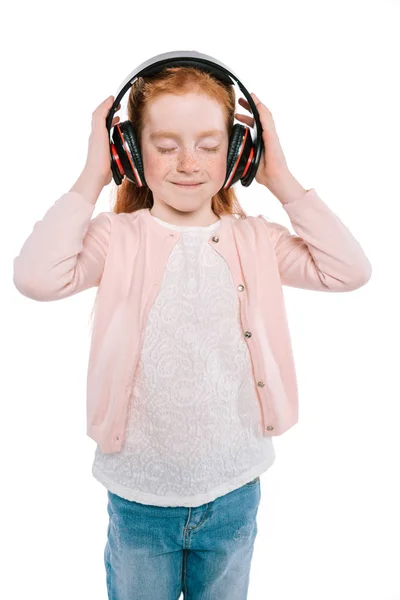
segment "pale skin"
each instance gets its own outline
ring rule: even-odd
[[[205,94],[189,93],[182,96],[169,94],[162,95],[147,105],[141,140],[141,151],[147,183],[153,194],[154,204],[150,212],[154,216],[175,225],[207,226],[220,219],[211,211],[211,198],[220,190],[225,180],[228,144],[228,135],[225,125],[225,115],[223,107],[215,100]],[[305,191],[289,172],[285,162],[274,161],[274,177],[267,181],[267,174],[263,168],[264,155],[263,154],[256,177],[258,182],[271,187],[271,191],[277,190],[277,197],[284,202]],[[263,137],[265,145],[267,109],[258,108],[263,128]],[[268,131],[270,143],[276,151],[280,149],[273,132]],[[237,119],[252,127],[252,117],[235,115]],[[174,136],[153,137],[157,131],[171,132]],[[197,188],[177,185],[175,183],[192,183],[201,182]],[[205,137],[200,134],[210,130],[218,130],[222,133],[214,133]],[[239,99],[239,103],[246,107],[244,99]],[[281,152],[279,159],[284,156]]]
[[[154,203],[151,214],[172,224],[181,225],[206,226],[219,220],[211,208],[211,199],[221,188],[225,180],[228,143],[228,134],[225,127],[224,110],[220,104],[205,94],[188,93],[182,96],[166,94],[157,98],[147,105],[141,140],[141,150],[146,181],[153,193]],[[191,189],[178,186],[173,182],[200,182],[200,187]],[[175,133],[177,137],[165,137],[152,139],[152,135],[161,130]],[[200,133],[213,129],[219,130],[223,133],[201,137]]]

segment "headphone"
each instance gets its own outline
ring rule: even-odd
[[[169,66],[191,66],[210,73],[222,83],[232,85],[236,82],[248,101],[253,115],[256,128],[255,140],[253,141],[250,128],[238,123],[233,125],[228,147],[226,176],[222,189],[227,189],[239,180],[243,186],[249,186],[255,177],[264,146],[262,136],[262,128],[258,111],[251,95],[235,74],[219,61],[207,55],[194,51],[173,51],[154,56],[141,64],[131,72],[119,87],[112,106],[106,118],[106,122],[110,143],[111,170],[115,184],[120,185],[124,177],[139,187],[146,186],[142,159],[134,128],[129,120],[118,123],[113,128],[112,136],[110,141],[110,131],[114,113],[119,104],[121,99],[137,78],[155,75],[159,73]]]

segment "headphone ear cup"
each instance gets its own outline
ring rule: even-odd
[[[229,142],[227,160],[227,167],[226,178],[222,189],[228,189],[239,180],[243,179],[249,169],[255,154],[255,150],[249,127],[239,124],[234,124],[231,134]]]
[[[143,187],[147,185],[145,180],[142,159],[135,132],[131,122],[129,120],[116,124],[114,127],[111,140],[111,152],[112,162],[111,167],[115,182],[119,185],[121,184],[124,176],[138,187]]]

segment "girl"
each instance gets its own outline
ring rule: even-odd
[[[245,215],[232,188],[224,190],[229,137],[235,118],[252,127],[251,117],[235,114],[235,91],[199,68],[171,67],[149,80],[138,78],[129,91],[128,112],[140,147],[147,187],[138,188],[126,178],[118,188],[114,209],[90,219],[102,188],[111,182],[109,140],[105,122],[114,97],[108,98],[94,111],[86,165],[73,187],[56,202],[36,226],[14,262],[14,282],[21,293],[41,301],[60,299],[97,285],[98,289],[88,372],[88,433],[97,443],[92,474],[107,489],[109,522],[104,556],[109,599],[176,600],[181,594],[190,599],[245,600],[247,594],[260,496],[260,475],[273,464],[275,456],[272,439],[297,423],[297,390],[281,285],[331,292],[356,290],[369,280],[372,267],[356,239],[313,190],[305,190],[289,172],[269,110],[253,95],[262,122],[264,150],[256,178],[282,202],[298,235],[292,235],[286,228],[263,218]]]

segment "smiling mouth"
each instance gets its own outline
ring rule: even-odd
[[[183,187],[196,187],[202,184],[202,182],[201,182],[194,184],[181,184],[173,182],[171,182],[175,185],[177,185]]]

